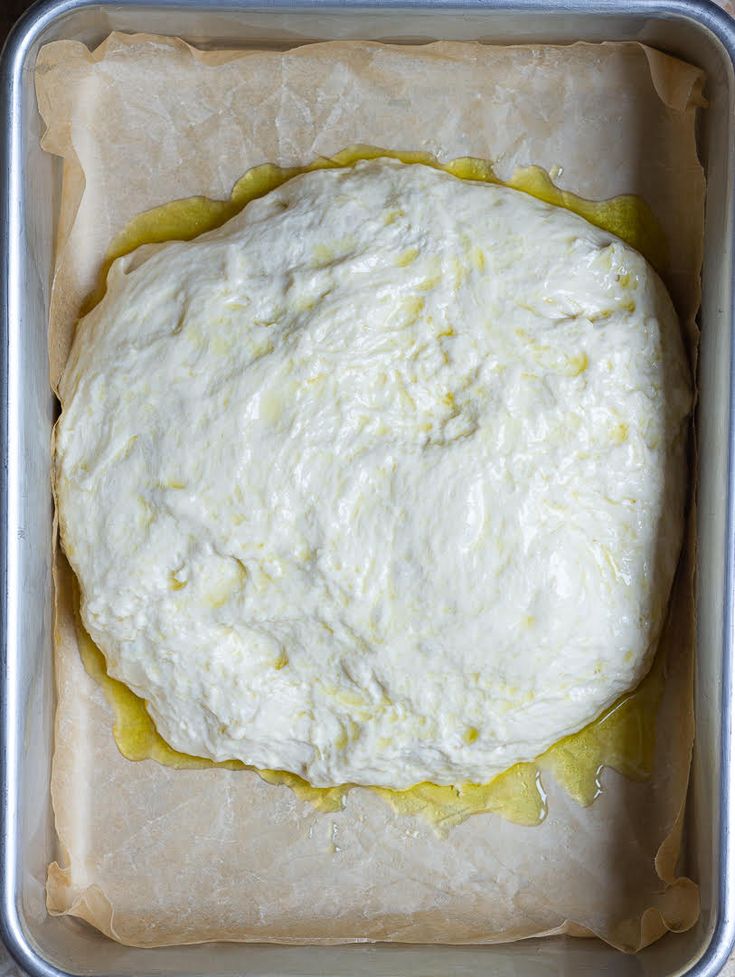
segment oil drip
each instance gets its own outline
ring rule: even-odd
[[[652,771],[655,737],[655,717],[663,686],[665,664],[660,654],[638,688],[628,693],[584,729],[559,741],[533,762],[518,763],[488,783],[445,786],[423,783],[402,791],[368,787],[402,815],[421,815],[442,833],[473,814],[493,812],[521,825],[536,825],[545,818],[547,807],[542,775],[545,770],[581,805],[589,805],[601,792],[600,773],[607,766],[634,780],[646,779]],[[595,225],[614,234],[643,254],[660,271],[666,262],[665,239],[656,218],[642,199],[628,194],[603,201],[588,200],[556,187],[548,173],[535,166],[520,169],[507,181],[500,181],[487,161],[466,157],[443,164],[428,154],[389,151],[367,146],[354,146],[328,158],[321,158],[302,168],[282,168],[267,163],[249,170],[235,185],[229,201],[195,197],[174,201],[138,215],[113,241],[104,261],[98,286],[84,305],[85,314],[103,297],[107,273],[113,261],[142,245],[192,239],[227,222],[247,205],[297,175],[314,170],[350,166],[361,160],[388,157],[410,164],[421,163],[465,179],[506,185],[578,214]],[[107,673],[105,659],[82,626],[78,593],[74,594],[79,647],[86,670],[100,684],[115,713],[113,735],[122,755],[131,760],[151,759],[170,767],[248,769],[239,761],[214,762],[174,751],[159,735],[142,699]],[[270,770],[256,770],[267,783],[286,786],[323,813],[340,810],[352,785],[316,789],[293,773]]]

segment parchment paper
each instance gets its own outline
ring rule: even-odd
[[[145,946],[217,939],[324,943],[360,940],[465,943],[506,941],[555,932],[596,935],[628,951],[692,924],[698,913],[697,886],[676,874],[692,739],[693,531],[690,517],[687,545],[674,588],[667,629],[668,675],[658,720],[655,775],[647,783],[633,783],[606,769],[600,798],[582,809],[545,774],[550,814],[540,827],[524,828],[492,815],[474,816],[441,838],[422,819],[399,816],[370,791],[353,790],[339,814],[320,814],[285,787],[270,786],[248,771],[170,769],[149,761],[130,763],[118,753],[111,734],[112,712],[80,661],[73,624],[68,568],[60,554],[56,561],[58,706],[52,788],[59,840],[58,862],[49,869],[49,910],[80,916],[121,942]],[[405,47],[363,42],[330,42],[282,52],[199,52],[171,38],[114,34],[92,54],[79,42],[55,42],[41,50],[37,68],[37,98],[47,128],[43,147],[64,158],[64,185],[50,328],[50,372],[55,387],[64,364],[80,306],[95,283],[108,243],[136,213],[172,199],[197,194],[225,198],[243,172],[262,161],[294,166],[358,143],[431,152],[442,160],[468,155],[491,159],[502,178],[528,163],[549,169],[561,186],[593,199],[638,192],[654,210],[668,237],[669,261],[662,271],[682,318],[693,365],[702,249],[704,181],[695,146],[695,114],[704,81],[699,70],[635,43],[503,48],[461,42]]]

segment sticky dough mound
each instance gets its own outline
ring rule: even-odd
[[[114,262],[104,300],[81,322],[62,385],[63,412],[57,431],[56,478],[63,544],[83,590],[82,618],[114,674],[144,698],[163,738],[185,753],[295,772],[316,785],[356,783],[402,788],[421,782],[481,782],[586,724],[641,678],[652,660],[682,539],[685,420],[691,405],[688,372],[673,306],[657,275],[634,250],[580,218],[510,189],[465,181],[424,166],[381,160],[299,176],[254,203],[220,229],[192,241],[149,248]]]

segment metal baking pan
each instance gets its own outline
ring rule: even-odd
[[[735,240],[735,23],[707,0],[286,0],[50,0],[32,8],[8,39],[0,67],[0,330],[0,443],[0,569],[2,645],[0,664],[0,929],[10,951],[32,977],[59,977],[64,974],[125,975],[303,975],[372,977],[522,975],[713,976],[725,962],[735,937],[735,831],[733,699],[733,609],[735,502],[733,244]],[[54,855],[54,828],[49,796],[53,709],[50,456],[50,434],[55,408],[48,386],[46,325],[60,184],[60,163],[40,150],[41,126],[35,103],[32,71],[40,45],[61,38],[97,44],[112,30],[156,32],[181,36],[196,44],[285,48],[309,41],[348,37],[415,42],[437,39],[478,39],[500,43],[641,40],[705,68],[709,108],[702,118],[701,151],[708,179],[698,416],[699,446],[697,733],[686,826],[685,868],[701,885],[702,911],[698,925],[686,934],[669,935],[637,956],[625,956],[595,940],[551,939],[488,947],[359,946],[318,948],[225,944],[144,950],[121,947],[75,920],[47,916],[44,895],[46,867]]]

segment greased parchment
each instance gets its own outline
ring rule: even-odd
[[[48,900],[50,911],[78,915],[121,942],[145,946],[213,940],[334,943],[357,940],[464,943],[498,942],[555,932],[592,933],[629,951],[693,923],[699,910],[696,885],[676,873],[692,739],[693,596],[693,521],[690,515],[685,552],[674,587],[666,632],[668,675],[659,714],[655,773],[648,783],[633,783],[606,769],[601,797],[582,809],[545,774],[550,814],[538,828],[519,827],[494,815],[477,815],[440,837],[422,819],[400,816],[370,791],[354,789],[339,813],[321,814],[284,787],[268,785],[250,771],[180,770],[123,759],[113,742],[111,709],[80,661],[74,627],[69,568],[57,552],[56,662],[58,703],[52,789],[59,839],[59,858],[49,869]],[[94,288],[109,242],[135,214],[169,200],[198,194],[224,198],[246,169],[263,162],[298,166],[356,144],[431,152],[442,160],[467,155],[490,159],[501,179],[529,163],[546,168],[560,185],[591,199],[638,192],[652,208],[666,233],[669,254],[663,274],[682,318],[694,365],[705,182],[696,154],[695,117],[703,82],[700,70],[635,43],[504,48],[459,42],[412,46],[332,41],[287,51],[196,51],[178,39],[113,34],[93,54],[78,42],[55,42],[41,50],[37,67],[37,100],[47,128],[43,147],[64,158],[64,180],[50,326],[50,379],[57,384],[83,301]]]

